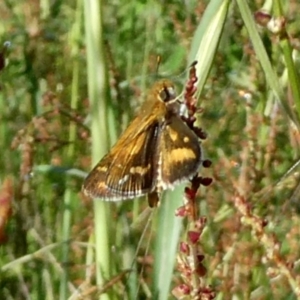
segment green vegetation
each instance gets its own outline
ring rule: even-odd
[[[179,1],[95,1],[63,1],[5,0],[0,3],[0,145],[2,152],[0,163],[0,299],[172,299],[186,293],[187,299],[300,299],[300,202],[298,165],[300,138],[299,32],[300,4],[296,1],[247,1],[243,0]],[[184,185],[165,193],[159,207],[150,212],[145,199],[112,203],[89,200],[81,194],[81,184],[88,171],[110,148],[135,114],[150,86],[161,77],[174,80],[180,94],[187,81],[189,68],[193,60],[197,60],[199,108],[198,123],[209,136],[202,142],[205,158],[213,162],[209,168],[201,168],[201,176],[213,178],[213,183],[198,190],[197,201],[201,218],[196,227],[192,219],[174,215],[184,198]],[[200,261],[197,271],[189,276],[195,257]],[[193,245],[194,232],[200,232],[200,240]],[[157,74],[157,56],[162,59]],[[193,296],[196,287],[200,297]]]

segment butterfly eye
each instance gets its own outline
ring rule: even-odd
[[[176,96],[175,91],[173,87],[164,87],[164,89],[160,91],[159,97],[160,97],[163,102],[168,102],[175,99]]]

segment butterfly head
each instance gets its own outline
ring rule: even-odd
[[[167,103],[165,104],[171,103],[175,101],[177,101],[175,88],[172,82],[168,80],[161,80],[154,85],[153,89],[155,89],[155,94],[157,95],[157,99],[162,102]]]
[[[168,111],[177,114],[179,113],[181,104],[182,104],[179,100],[179,98],[176,93],[174,85],[170,80],[165,79],[160,81],[159,81],[154,85],[150,94],[154,96],[155,95],[154,101],[158,101],[159,103],[163,104],[162,107],[163,107]]]
[[[155,95],[157,100],[166,104],[175,102],[176,100],[177,102],[177,97],[174,85],[170,80],[165,79],[160,81],[159,81],[155,84],[154,85],[150,93],[151,95]]]

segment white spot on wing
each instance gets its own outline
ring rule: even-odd
[[[123,184],[128,181],[129,177],[128,173],[127,175],[126,175],[118,181],[119,186],[120,185],[124,185]]]

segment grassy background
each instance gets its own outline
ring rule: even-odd
[[[183,187],[167,194],[160,208],[149,216],[141,217],[147,206],[145,199],[120,203],[93,202],[80,195],[80,189],[84,176],[109,148],[134,115],[150,85],[161,76],[173,80],[180,91],[184,83],[186,67],[194,59],[198,60],[200,103],[203,112],[198,119],[208,137],[203,143],[204,155],[213,162],[211,168],[201,170],[203,176],[212,176],[214,184],[200,189],[199,198],[200,214],[208,219],[197,250],[204,255],[203,263],[207,271],[199,277],[202,288],[210,286],[217,299],[300,299],[300,260],[299,175],[297,166],[289,171],[299,159],[299,53],[299,18],[300,4],[296,1],[274,1],[271,12],[274,17],[284,16],[286,23],[278,35],[263,27],[254,26],[252,16],[263,7],[268,10],[269,2],[251,1],[250,12],[245,1],[153,1],[114,1],[106,3],[99,1],[27,1],[7,0],[0,3],[0,44],[10,41],[10,48],[2,47],[0,59],[5,59],[5,66],[0,73],[0,145],[2,152],[0,163],[0,299],[137,299],[172,299],[171,291],[184,282],[188,285],[190,278],[183,278],[182,261],[174,264],[174,259],[179,257],[177,243],[185,240],[189,221],[174,216],[175,209],[182,204]],[[257,23],[266,20],[268,15],[256,14]],[[159,54],[162,59],[158,77],[156,59]],[[212,28],[213,23],[220,27],[220,37]],[[223,4],[223,17],[218,15]]]

